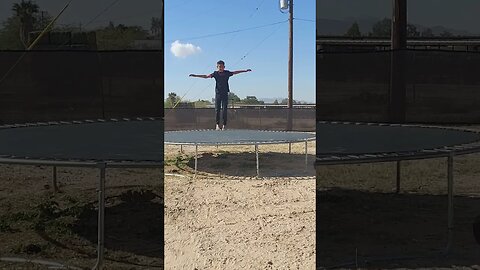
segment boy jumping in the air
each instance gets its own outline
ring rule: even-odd
[[[190,74],[189,77],[210,78],[215,78],[216,82],[215,93],[215,102],[216,124],[216,130],[223,130],[226,128],[227,118],[228,92],[230,91],[228,81],[229,77],[237,74],[251,71],[251,69],[244,70],[232,71],[225,70],[225,63],[221,60],[217,62],[217,70],[212,73],[208,75],[200,75]],[[223,125],[220,129],[220,109],[222,112]]]

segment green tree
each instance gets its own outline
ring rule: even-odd
[[[357,22],[354,22],[350,28],[348,30],[345,35],[346,36],[355,38],[356,37],[361,37],[361,34],[359,26]]]
[[[165,102],[165,108],[172,108],[182,99],[174,92],[170,92]]]
[[[40,31],[46,28],[46,26],[52,21],[52,16],[46,11],[39,12],[39,7],[31,1],[21,1],[23,2],[12,5],[12,15],[2,22],[0,24],[0,49],[9,50],[17,50],[24,49],[29,46],[28,36],[31,31]]]
[[[416,26],[412,24],[407,24],[407,37],[419,37],[420,35],[420,31],[419,33]]]
[[[5,50],[17,50],[24,49],[25,47],[20,40],[19,36],[20,28],[20,23],[19,18],[15,17],[9,17],[2,23],[2,27],[0,30],[0,49]]]
[[[12,11],[14,12],[14,16],[18,18],[20,23],[19,36],[21,42],[26,49],[29,45],[28,34],[35,29],[34,27],[37,20],[37,15],[39,11],[39,6],[32,1],[28,0],[28,1],[23,0],[19,3],[15,3],[12,7]]]
[[[45,29],[48,25],[53,19],[53,18],[48,12],[44,11],[39,11],[41,12],[37,15],[36,16],[36,22],[34,28],[36,30],[41,30]]]
[[[421,32],[421,36],[424,37],[434,37],[434,35],[432,29],[428,28],[426,29]]]
[[[374,24],[372,28],[372,33],[371,31],[370,36],[377,37],[390,37],[391,35],[391,19],[385,18],[384,19]]]
[[[235,93],[231,92],[229,92],[228,95],[228,100],[231,102],[237,103],[241,102],[241,100]]]
[[[194,102],[195,109],[196,108],[205,108],[213,104],[210,101],[206,100],[200,100],[200,99]]]
[[[450,37],[453,37],[454,35],[450,32],[446,30],[444,30],[441,34],[440,32],[440,37],[448,37],[446,38]]]
[[[259,101],[255,96],[247,96],[246,98],[242,100],[242,103],[250,105],[254,105],[263,104],[265,103],[263,101]]]
[[[277,99],[274,99],[276,100],[272,103],[275,105],[279,105],[279,103]]]
[[[280,104],[283,105],[287,105],[288,103],[288,99],[286,98],[282,100]],[[300,104],[302,103],[295,100],[293,100],[293,104],[295,105],[296,104]]]
[[[116,26],[112,22],[106,27],[96,31],[97,41],[97,45],[98,49],[103,50],[110,50],[129,49],[133,49],[133,43],[135,40],[146,39],[148,32],[138,26],[128,26],[121,24]]]
[[[161,33],[162,27],[162,22],[160,18],[152,17],[151,20],[151,32],[154,36],[159,37]]]
[[[391,37],[392,23],[391,19],[385,18],[384,19],[374,24],[372,28],[372,33],[371,31],[370,36],[379,37]],[[416,37],[420,36],[420,34],[416,26],[412,24],[407,24],[407,36],[410,37]]]

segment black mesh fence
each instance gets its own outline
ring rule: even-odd
[[[408,50],[406,51],[393,51],[358,53],[323,53],[317,54],[317,120],[363,121],[392,122],[392,109],[400,109],[405,122],[468,123],[480,123],[480,108],[477,104],[480,99],[480,78],[476,73],[480,68],[480,53],[470,52],[419,50]],[[402,91],[399,96],[398,85],[405,85]],[[401,72],[403,76],[396,76]]]
[[[289,109],[285,108],[271,107],[261,107],[237,108],[228,108],[227,124],[227,128],[238,129],[277,130],[315,131],[316,124],[315,117],[315,108],[292,108],[291,119],[292,125],[289,129]],[[175,108],[175,109],[165,109],[165,130],[172,130],[210,129],[215,128],[215,110],[212,108]]]
[[[42,121],[95,119],[100,118],[137,117],[163,117],[163,51],[30,51],[0,51],[0,121],[4,123],[16,123]]]

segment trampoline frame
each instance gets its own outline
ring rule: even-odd
[[[92,269],[103,269],[104,265],[105,241],[104,243],[105,231],[105,195],[106,189],[105,185],[107,168],[164,168],[164,162],[144,161],[126,161],[106,160],[56,159],[58,160],[48,159],[32,159],[25,157],[20,157],[4,155],[0,155],[0,164],[15,165],[49,166],[53,167],[53,184],[55,192],[58,190],[57,185],[57,167],[72,167],[95,168],[99,169],[99,179],[97,192],[98,200],[97,238],[97,257],[96,262]],[[56,125],[61,125],[82,124],[111,122],[130,121],[150,121],[163,120],[160,118],[151,117],[147,118],[120,118],[104,119],[77,121],[59,121],[1,125],[0,129],[30,127]]]
[[[332,154],[320,155],[317,152],[315,165],[317,172],[320,166],[333,165],[363,164],[368,163],[396,162],[396,193],[400,193],[401,161],[408,160],[417,160],[439,158],[447,158],[447,198],[448,202],[447,215],[447,243],[443,253],[448,256],[453,248],[454,208],[454,194],[453,189],[454,185],[453,166],[454,156],[466,155],[480,152],[480,139],[475,142],[464,144],[431,149],[422,149],[418,151],[412,151],[400,153],[380,153],[374,154],[344,155],[346,156]],[[409,127],[452,130],[475,133],[480,135],[480,131],[466,129],[453,127],[443,127],[424,125],[398,124],[376,123],[348,122],[326,121],[317,121],[317,123],[326,124],[360,125],[377,126],[402,127]]]
[[[298,140],[281,140],[267,141],[259,142],[261,141],[238,142],[224,143],[202,142],[191,143],[169,142],[165,141],[166,145],[180,145],[180,152],[184,153],[183,152],[183,145],[195,146],[194,165],[194,175],[197,176],[198,162],[198,146],[214,146],[218,147],[220,145],[232,146],[239,145],[253,145],[255,150],[256,164],[256,177],[260,177],[259,156],[259,145],[284,144],[289,144],[289,154],[291,154],[291,145],[294,143],[304,143],[305,147],[305,171],[308,167],[308,142],[316,140],[315,135],[311,138],[304,139]],[[223,132],[211,129],[199,129],[197,130],[187,130],[165,131],[165,134],[170,133],[181,132],[204,131]],[[275,133],[287,133],[293,131],[281,131],[259,130],[255,130],[255,131]],[[301,133],[309,134],[309,132],[296,132]],[[229,130],[235,130],[234,128]]]

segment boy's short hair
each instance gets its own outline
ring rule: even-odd
[[[220,60],[217,62],[217,65],[225,65],[224,61]]]

